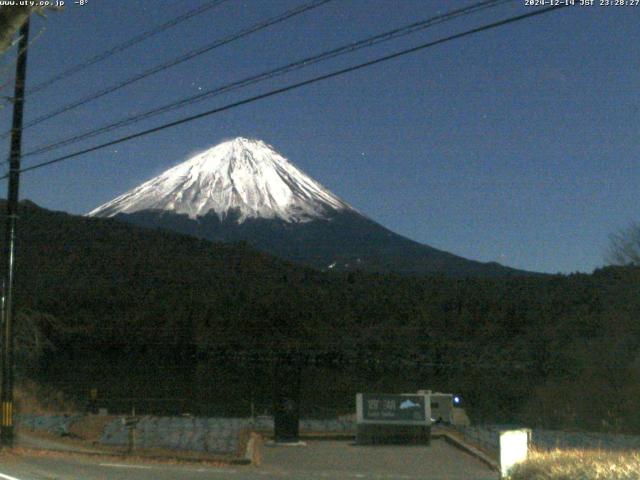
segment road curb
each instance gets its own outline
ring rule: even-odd
[[[19,440],[15,445],[22,450],[34,452],[49,452],[57,454],[78,455],[93,457],[109,457],[123,459],[139,458],[160,461],[171,461],[187,463],[200,463],[213,462],[228,465],[246,465],[251,463],[251,459],[247,459],[246,452],[244,456],[233,455],[198,455],[193,452],[177,452],[175,455],[170,452],[156,452],[143,449],[137,449],[132,455],[122,450],[87,448],[87,446],[67,443],[62,443],[58,446],[47,446],[29,445],[24,442]],[[256,446],[257,439],[253,439],[252,446],[252,456],[256,457],[259,453]],[[43,439],[54,443],[57,439],[38,436],[33,437],[37,439]],[[18,438],[25,438],[25,434],[21,434]]]
[[[496,471],[500,471],[500,467],[497,461],[496,461],[480,450],[472,445],[446,431],[440,431],[431,435],[433,439],[441,438],[451,445],[478,459],[487,465],[492,469]]]
[[[324,440],[331,441],[344,441],[351,440],[355,441],[355,434],[344,432],[316,432],[304,431],[299,434],[298,438],[303,441],[307,440],[311,441],[314,440],[320,441]],[[273,431],[261,429],[253,431],[262,436],[263,439],[268,438],[273,439],[274,437]]]
[[[122,459],[138,459],[170,462],[185,463],[218,463],[226,465],[248,465],[252,462],[245,458],[208,457],[182,457],[178,456],[146,454],[143,452],[137,452],[133,454],[129,454],[113,452],[95,452],[79,450],[73,450],[51,449],[23,446],[19,446],[20,450],[35,452],[45,452],[66,455],[77,455],[93,457],[106,457]]]

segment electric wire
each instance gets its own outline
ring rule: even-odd
[[[258,23],[238,32],[219,39],[205,46],[189,52],[181,56],[147,70],[123,81],[92,93],[73,102],[41,116],[25,124],[21,129],[24,130],[79,107],[155,74],[180,64],[208,52],[271,26],[326,4],[333,0],[315,0]],[[0,138],[6,138],[11,132],[7,131]]]
[[[485,31],[489,30],[561,9],[568,5],[561,4],[548,7],[498,21],[425,43],[368,61],[276,89],[200,113],[132,134],[107,142],[20,169],[20,172],[32,171],[115,145],[152,134],[170,128],[187,123],[260,100],[281,94],[286,92],[375,65],[397,58],[411,54],[454,40]],[[0,179],[5,179],[9,175],[3,175]]]
[[[116,46],[102,52],[80,63],[73,66],[33,87],[26,92],[25,97],[41,91],[58,82],[72,76],[90,66],[100,62],[135,45],[144,41],[198,15],[202,14],[224,3],[229,0],[214,0],[205,3],[152,29],[135,36],[124,42]]]
[[[466,15],[514,1],[512,0],[487,0],[471,6],[433,17],[398,28],[355,42],[350,43],[316,55],[310,56],[274,69],[255,75],[176,101],[152,109],[103,126],[85,131],[24,153],[23,158],[44,153],[85,140],[89,138],[121,128],[155,116],[187,106],[267,80],[346,54],[411,34],[441,23]]]

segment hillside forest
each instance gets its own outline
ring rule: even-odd
[[[60,390],[82,405],[92,387],[99,390],[99,402],[113,411],[127,411],[133,403],[144,414],[247,415],[271,410],[273,386],[285,370],[299,380],[301,415],[326,416],[353,412],[355,393],[365,391],[401,393],[425,389],[459,393],[472,421],[520,424],[553,428],[640,433],[640,267],[606,267],[589,274],[525,276],[501,278],[455,278],[350,272],[322,272],[276,259],[240,243],[220,244],[169,232],[146,229],[112,220],[81,217],[42,209],[29,202],[22,202],[17,242],[16,313],[18,334],[16,364],[20,380],[28,378]]]

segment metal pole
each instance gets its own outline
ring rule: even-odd
[[[14,340],[13,323],[13,293],[15,254],[15,233],[18,209],[20,165],[24,99],[29,28],[29,18],[19,31],[20,38],[18,48],[14,97],[13,122],[12,128],[7,205],[7,212],[4,249],[5,272],[2,312],[2,374],[0,397],[1,405],[0,440],[1,446],[12,447],[14,438],[13,409],[13,346]]]

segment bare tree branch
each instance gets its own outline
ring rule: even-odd
[[[36,13],[46,18],[45,10],[60,11],[62,7],[21,6],[18,5],[14,6],[0,6],[0,57],[14,45],[17,44],[17,39],[14,39],[14,35],[22,26],[32,13]]]
[[[629,265],[640,266],[640,223],[635,223],[630,226],[610,236],[610,242],[609,247],[605,256],[605,260],[608,264],[615,265]]]
[[[0,54],[2,54],[12,46],[14,33],[21,28],[21,27],[29,17],[34,9],[28,6],[7,6],[0,8]]]

